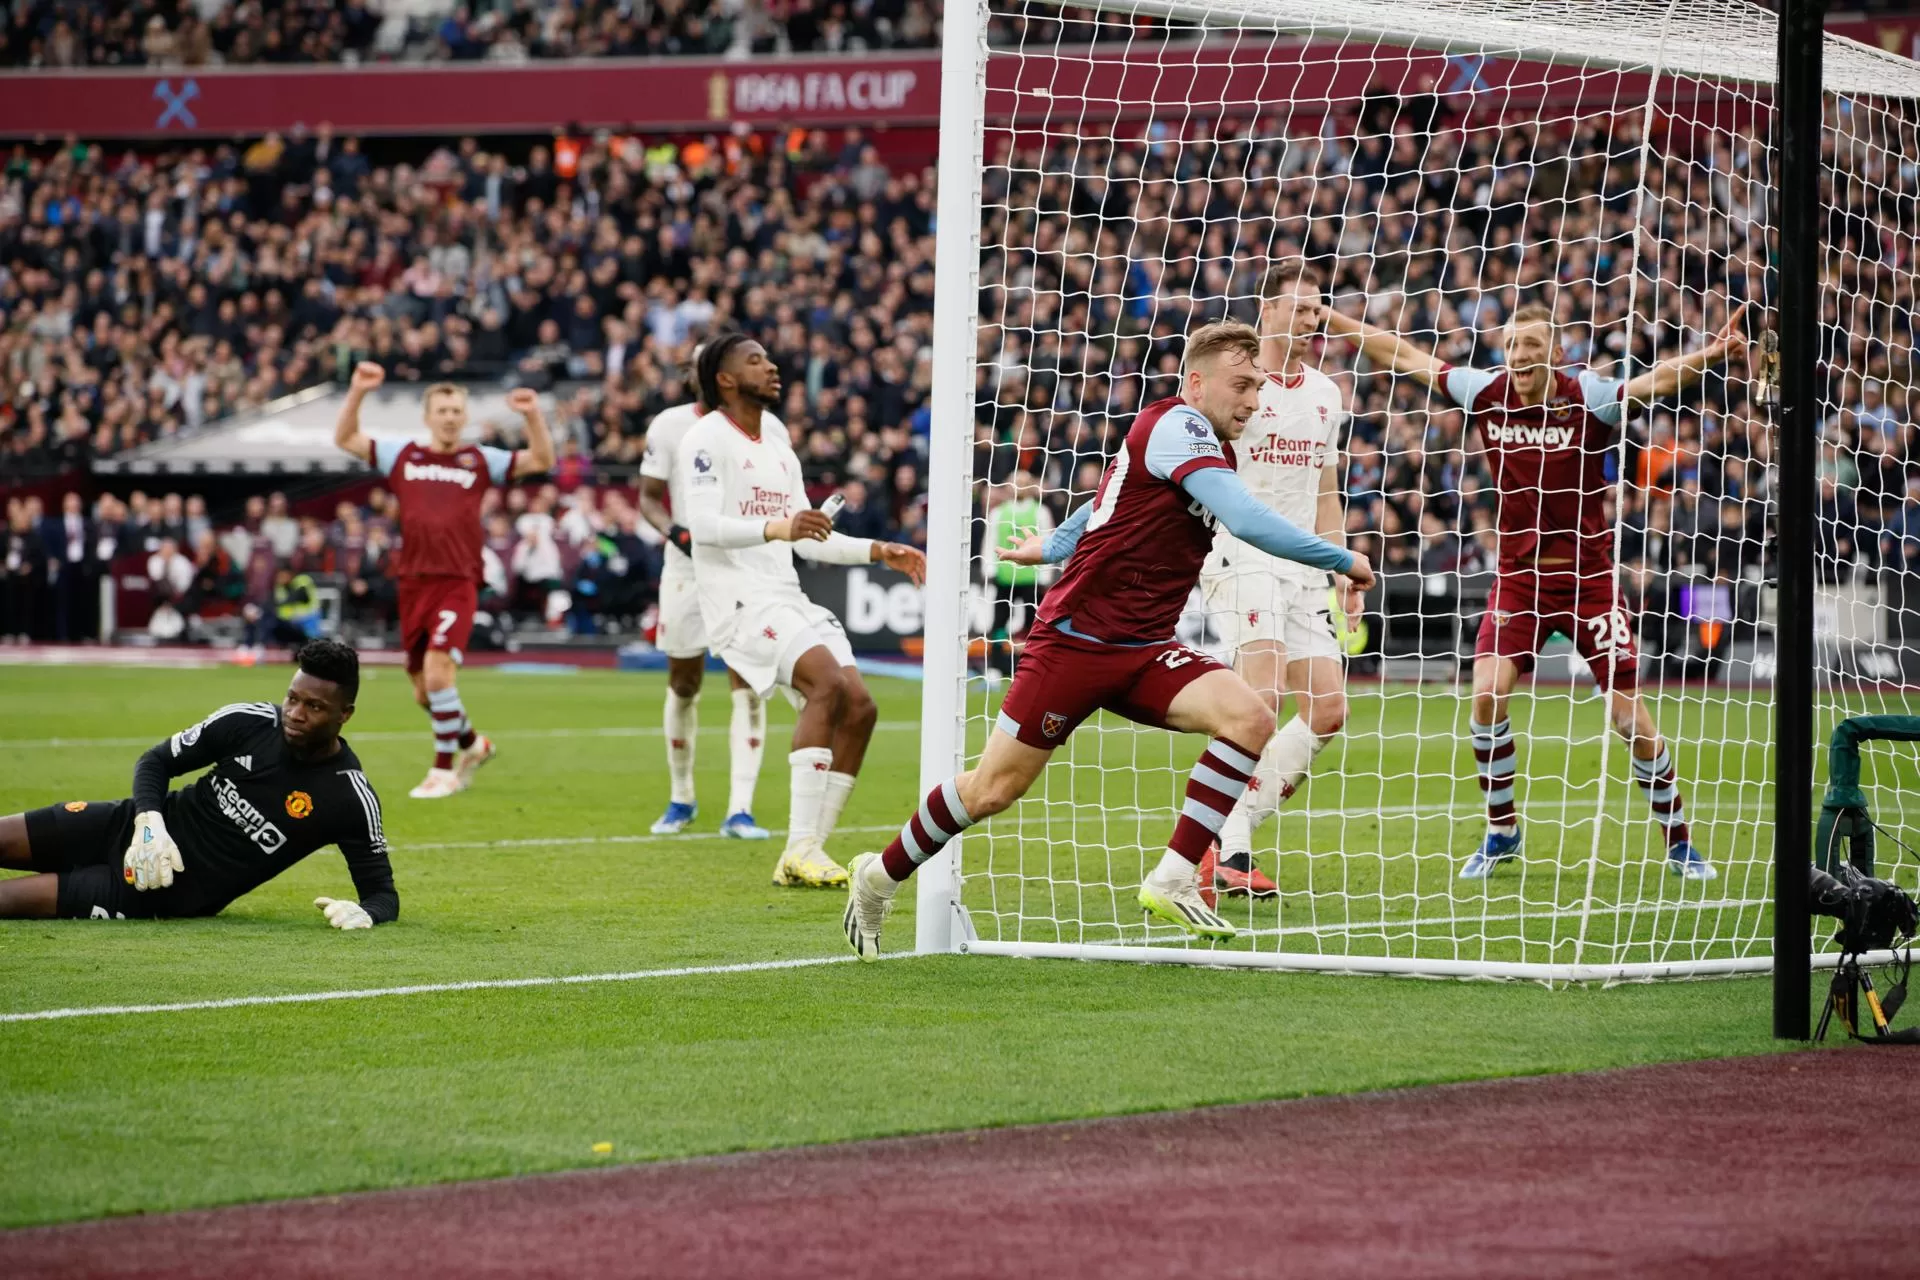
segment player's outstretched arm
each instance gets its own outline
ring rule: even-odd
[[[351,375],[345,400],[336,423],[334,439],[336,446],[364,462],[373,463],[373,441],[361,430],[359,418],[362,401],[368,393],[383,384],[385,373],[381,366],[372,362],[362,362],[356,365]]]
[[[530,388],[518,388],[508,394],[507,407],[522,416],[526,425],[526,448],[516,453],[511,476],[515,479],[550,472],[555,464],[555,448],[549,428],[541,408],[538,393]]]
[[[1327,330],[1330,334],[1352,340],[1372,362],[1400,374],[1413,377],[1431,387],[1444,390],[1441,383],[1447,366],[1430,352],[1397,334],[1328,308],[1325,312]]]
[[[1016,547],[1002,548],[996,552],[999,558],[1010,563],[1029,566],[1062,563],[1070,558],[1085,530],[1096,504],[1089,501],[1072,514],[1067,520],[1045,535],[1033,534]]]
[[[1208,508],[1229,531],[1242,540],[1275,557],[1340,574],[1363,589],[1372,585],[1373,573],[1365,556],[1301,529],[1258,500],[1232,469],[1217,466],[1194,469],[1180,480],[1181,487]]]
[[[1625,383],[1622,397],[1630,407],[1641,407],[1669,396],[1698,382],[1707,370],[1726,362],[1734,354],[1744,352],[1745,340],[1743,322],[1747,307],[1743,304],[1732,312],[1722,329],[1704,346],[1697,351],[1659,361],[1646,371]]]

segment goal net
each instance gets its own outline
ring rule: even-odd
[[[1302,256],[1325,278],[1334,307],[1398,333],[1456,366],[1498,370],[1506,317],[1527,302],[1551,308],[1567,368],[1625,379],[1701,347],[1742,303],[1755,337],[1771,327],[1774,14],[1734,0],[1245,0],[1201,6],[994,0],[948,9],[939,312],[936,403],[925,768],[933,779],[978,759],[1040,589],[993,559],[999,507],[1034,492],[1054,521],[1086,502],[1139,407],[1177,391],[1183,335],[1212,319],[1257,321],[1262,274],[1276,260]],[[1322,337],[1308,362],[1332,377],[1351,414],[1336,440],[1346,536],[1382,573],[1346,662],[1348,721],[1254,842],[1278,897],[1220,899],[1240,938],[1213,946],[1144,920],[1134,891],[1162,853],[1202,742],[1099,713],[1071,738],[1024,801],[956,842],[952,870],[921,887],[922,937],[970,951],[1472,976],[1631,978],[1761,969],[1770,965],[1772,436],[1764,350],[1630,413],[1606,448],[1607,504],[1624,614],[1590,621],[1638,651],[1640,693],[1664,739],[1692,843],[1719,873],[1708,881],[1669,874],[1666,781],[1641,784],[1588,664],[1558,635],[1520,679],[1508,708],[1522,855],[1478,881],[1459,873],[1488,828],[1488,796],[1508,784],[1501,764],[1477,764],[1469,696],[1474,647],[1496,576],[1499,497],[1479,434],[1453,402]],[[1920,504],[1912,361],[1920,66],[1830,36],[1826,292],[1821,733],[1846,713],[1912,710],[1902,689],[1919,678],[1920,584]],[[1180,637],[1231,662],[1197,592]],[[955,618],[966,645],[932,627]]]

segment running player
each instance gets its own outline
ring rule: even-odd
[[[697,815],[695,764],[699,694],[703,684],[707,651],[707,636],[694,583],[690,533],[673,516],[687,510],[685,493],[675,485],[676,464],[685,435],[707,411],[698,401],[662,410],[649,425],[640,472],[639,506],[642,516],[666,538],[666,553],[659,586],[658,647],[668,658],[668,689],[663,714],[670,782],[669,805],[650,830],[657,835],[683,831]],[[730,730],[730,796],[720,833],[724,838],[767,839],[770,833],[756,822],[751,811],[764,753],[766,714],[764,703],[737,673],[728,671],[732,702]],[[770,412],[762,414],[763,430],[787,441],[786,427]]]
[[[1306,533],[1258,501],[1235,473],[1233,446],[1260,405],[1259,338],[1249,325],[1225,323],[1204,326],[1188,338],[1181,396],[1155,401],[1138,414],[1090,502],[1044,540],[1037,537],[1002,556],[1023,563],[1068,561],[1061,578],[1049,593],[977,767],[935,787],[882,854],[861,854],[852,864],[844,928],[856,955],[873,959],[899,883],[961,831],[1008,807],[1032,786],[1055,749],[1095,710],[1105,708],[1142,724],[1207,735],[1210,741],[1191,774],[1167,851],[1138,891],[1142,909],[1204,938],[1231,938],[1237,932],[1201,899],[1195,870],[1252,775],[1276,722],[1268,703],[1227,667],[1171,638],[1220,526],[1269,554],[1336,572],[1363,589],[1374,579],[1366,557]]]
[[[922,581],[925,557],[913,547],[833,534],[830,519],[807,502],[799,461],[782,431],[771,429],[766,408],[780,401],[780,376],[760,344],[737,331],[710,338],[697,365],[702,402],[716,407],[689,431],[678,452],[678,491],[686,494],[695,582],[707,637],[715,653],[763,699],[778,684],[803,699],[790,751],[791,805],[787,843],[773,875],[775,885],[831,886],[845,883],[847,874],[825,849],[853,787],[878,715],[839,620],[802,593],[792,554],[834,564],[880,563]]]
[[[1614,435],[1628,413],[1687,388],[1740,348],[1744,307],[1734,310],[1723,329],[1699,351],[1662,360],[1629,381],[1565,371],[1551,312],[1539,303],[1516,307],[1506,327],[1502,369],[1456,368],[1390,331],[1329,311],[1329,332],[1354,339],[1371,362],[1425,383],[1464,409],[1484,444],[1498,499],[1499,568],[1477,637],[1473,670],[1472,747],[1487,805],[1488,833],[1461,866],[1460,878],[1477,881],[1522,852],[1514,794],[1516,755],[1507,708],[1516,681],[1532,669],[1540,646],[1555,632],[1569,636],[1609,700],[1611,726],[1629,744],[1633,775],[1648,797],[1654,821],[1663,829],[1669,870],[1690,880],[1710,880],[1717,871],[1692,843],[1671,755],[1639,691],[1634,630],[1618,589],[1604,466]]]
[[[1298,788],[1318,755],[1344,725],[1347,713],[1343,667],[1330,616],[1328,573],[1297,562],[1275,559],[1225,532],[1217,536],[1200,578],[1208,618],[1233,654],[1234,669],[1279,713],[1290,691],[1298,710],[1262,749],[1257,769],[1220,831],[1219,858],[1202,860],[1201,882],[1220,892],[1270,898],[1278,887],[1252,863],[1252,835]],[[1339,483],[1339,433],[1348,415],[1342,392],[1332,379],[1306,363],[1311,339],[1320,326],[1322,279],[1306,262],[1293,257],[1271,266],[1262,284],[1260,363],[1265,373],[1257,410],[1236,445],[1237,472],[1249,491],[1296,526],[1313,529],[1333,545],[1345,547],[1345,518]],[[1349,615],[1357,615],[1360,599],[1354,592],[1345,603]]]
[[[425,779],[408,793],[413,798],[444,798],[467,788],[478,768],[494,756],[494,743],[474,731],[456,687],[457,669],[472,628],[482,570],[483,530],[479,513],[486,488],[551,470],[555,450],[535,391],[523,387],[508,394],[507,405],[526,420],[526,449],[512,451],[461,443],[470,410],[466,389],[452,383],[428,387],[423,406],[431,440],[426,445],[389,439],[375,440],[361,432],[358,415],[366,394],[381,385],[385,373],[379,365],[365,361],[355,368],[335,430],[335,445],[376,468],[400,504],[401,536],[397,570],[403,645],[417,703],[431,715],[435,756]]]
[[[0,917],[124,919],[209,916],[325,845],[337,845],[345,857],[357,898],[315,900],[330,925],[354,930],[394,920],[399,909],[376,795],[340,731],[353,712],[358,686],[358,655],[336,639],[316,639],[303,646],[283,702],[231,704],[146,751],[135,765],[132,798],[118,801],[73,801],[0,818],[0,868],[38,873],[0,881]],[[178,791],[168,791],[169,780],[211,766],[211,770]]]

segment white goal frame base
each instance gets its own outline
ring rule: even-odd
[[[1149,964],[1182,964],[1205,967],[1440,979],[1475,979],[1538,982],[1548,984],[1642,982],[1683,978],[1725,977],[1772,972],[1772,956],[1615,964],[1568,964],[1318,955],[1295,953],[1216,951],[1198,947],[1141,946],[968,940],[958,943],[957,952],[968,955],[1091,961],[1126,961]],[[1901,953],[1874,950],[1859,957],[1863,965],[1876,966],[1898,962]],[[1811,967],[1815,971],[1836,969],[1841,957],[1831,952],[1814,955]]]

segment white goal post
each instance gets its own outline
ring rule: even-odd
[[[1334,306],[1412,339],[1457,366],[1493,366],[1505,316],[1528,301],[1550,307],[1570,365],[1622,379],[1698,347],[1743,302],[1759,335],[1773,294],[1770,123],[1776,16],[1745,0],[1240,0],[1215,4],[960,0],[946,9],[942,73],[921,785],[927,789],[976,760],[1004,688],[980,656],[997,621],[982,555],[988,508],[1028,476],[1057,517],[1083,503],[1135,410],[1174,391],[1183,333],[1212,319],[1257,319],[1259,281],[1272,261],[1303,256],[1328,280]],[[1556,641],[1521,680],[1512,705],[1525,855],[1481,882],[1456,874],[1487,823],[1469,727],[1468,668],[1492,576],[1495,494],[1472,429],[1457,408],[1330,339],[1315,358],[1350,402],[1339,462],[1349,533],[1384,572],[1348,675],[1348,723],[1254,846],[1278,899],[1221,899],[1241,938],[1215,947],[1142,919],[1132,892],[1163,850],[1200,742],[1097,714],[1062,749],[1026,799],[952,843],[918,873],[918,950],[1550,981],[1699,976],[1770,968],[1770,438],[1763,356],[1632,414],[1609,448],[1609,521],[1641,659],[1640,688],[1672,756],[1695,843],[1719,871],[1704,883],[1667,875],[1662,837],[1585,663]],[[1906,589],[1892,493],[1879,483],[1867,520],[1865,474],[1891,457],[1892,418],[1920,411],[1915,360],[1920,64],[1829,34],[1825,52],[1830,198],[1823,299],[1835,514],[1824,512],[1818,734],[1849,713],[1920,710],[1920,646],[1920,577]],[[1229,659],[1196,596],[1181,637]],[[1910,754],[1885,760],[1882,783],[1920,782]],[[1006,590],[1009,633],[1031,620],[1031,595]],[[1911,570],[1920,575],[1920,496]]]

